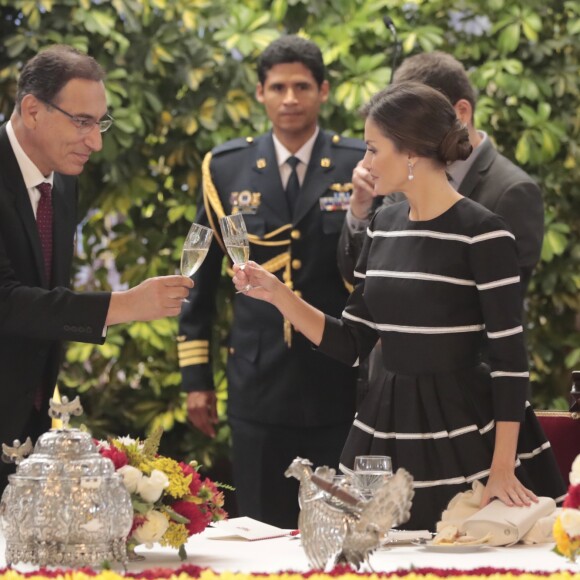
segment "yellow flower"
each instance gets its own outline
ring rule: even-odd
[[[179,523],[170,521],[169,527],[160,541],[160,545],[167,546],[174,548],[179,548],[181,545],[186,543],[188,538],[188,533],[187,529],[184,524]]]
[[[174,498],[179,499],[189,494],[189,488],[192,479],[192,475],[185,476],[178,462],[170,458],[164,457],[158,457],[146,463],[143,469],[145,473],[149,470],[157,469],[165,473],[169,480],[169,485],[165,491]]]
[[[570,538],[563,528],[560,518],[559,517],[554,521],[553,532],[553,536],[556,542],[556,549],[558,553],[568,558],[574,562],[580,554],[580,537]]]

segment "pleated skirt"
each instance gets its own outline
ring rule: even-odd
[[[410,472],[414,479],[414,496],[410,520],[400,527],[406,529],[434,529],[448,503],[457,493],[471,489],[474,480],[487,481],[495,444],[495,426],[488,366],[483,364],[467,370],[450,373],[411,375],[387,373],[382,383],[372,387],[362,402],[346,442],[341,458],[341,468],[347,472],[352,469],[356,455],[390,455],[395,470],[401,467]],[[549,496],[561,502],[566,492],[566,486],[561,476],[552,450],[531,407],[527,402],[517,445],[516,474],[521,482],[539,496]]]

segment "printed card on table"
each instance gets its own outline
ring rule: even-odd
[[[287,536],[291,536],[294,530],[284,529],[266,524],[248,517],[240,517],[218,522],[206,530],[205,535],[208,539],[223,540],[233,540],[252,541],[268,539]]]

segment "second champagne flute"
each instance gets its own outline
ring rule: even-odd
[[[239,265],[242,271],[249,258],[250,249],[248,235],[245,223],[243,218],[243,214],[238,213],[220,218],[219,222],[225,246],[233,263]],[[256,287],[254,287],[249,284],[240,292],[246,292]]]

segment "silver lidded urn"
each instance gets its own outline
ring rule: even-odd
[[[0,522],[6,542],[6,564],[11,565],[21,561],[40,566],[78,567],[99,566],[106,562],[127,562],[126,539],[132,526],[133,512],[130,497],[111,460],[100,455],[89,433],[67,426],[71,414],[83,412],[77,397],[70,403],[64,396],[60,404],[51,399],[49,415],[54,418],[62,418],[63,429],[52,429],[39,438],[29,458],[23,458],[33,448],[29,438],[23,445],[17,440],[12,446],[2,445],[3,459],[17,463],[16,473],[9,476],[9,483],[4,492],[0,504]]]

